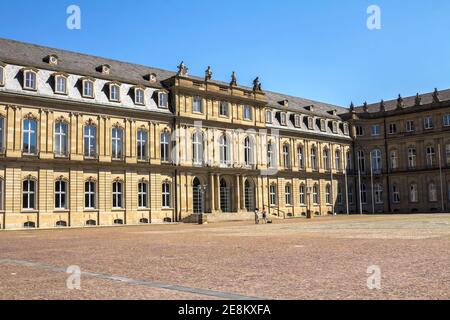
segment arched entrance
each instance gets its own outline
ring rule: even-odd
[[[226,180],[222,178],[220,181],[220,207],[221,211],[226,213],[231,212],[231,188],[229,184]]]
[[[248,212],[253,212],[255,209],[255,187],[254,183],[252,179],[246,179],[244,186],[244,200],[245,207]]]
[[[193,181],[193,208],[194,214],[200,214],[204,213],[205,209],[204,204],[204,192],[203,187],[199,179],[196,176]]]

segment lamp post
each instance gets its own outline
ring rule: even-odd
[[[203,224],[207,223],[207,220],[205,214],[204,205],[205,195],[207,188],[207,184],[202,185],[198,186],[199,190],[200,191],[198,197],[201,199],[198,199],[199,204],[200,206],[200,210],[199,214],[198,221],[199,224]]]
[[[306,215],[307,219],[313,219],[313,215],[311,209],[311,200],[310,202],[311,197],[312,189],[311,187],[307,187],[307,213]]]

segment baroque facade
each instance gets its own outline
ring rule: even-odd
[[[450,92],[445,91],[371,105],[346,108],[263,90],[257,77],[251,87],[239,85],[234,71],[229,83],[214,80],[210,66],[203,77],[190,76],[184,62],[173,72],[7,40],[0,39],[0,229],[72,227],[188,221],[200,213],[217,215],[242,214],[266,207],[270,214],[284,217],[293,216],[357,213],[447,211],[450,204]]]

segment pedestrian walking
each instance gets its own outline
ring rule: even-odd
[[[263,207],[262,216],[263,225],[264,224],[268,223],[267,222],[267,213],[265,207]]]
[[[255,209],[255,224],[259,224],[259,209]]]

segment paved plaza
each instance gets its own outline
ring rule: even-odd
[[[450,215],[399,215],[395,216],[346,216],[318,218],[312,221],[301,219],[275,221],[270,225],[255,225],[250,222],[224,222],[205,225],[156,225],[133,227],[0,232],[0,299],[390,299],[450,299]],[[381,272],[381,289],[370,290],[367,285],[368,269],[376,265]],[[71,275],[65,272],[69,266],[77,266],[81,271],[80,289],[68,289],[67,280]]]

